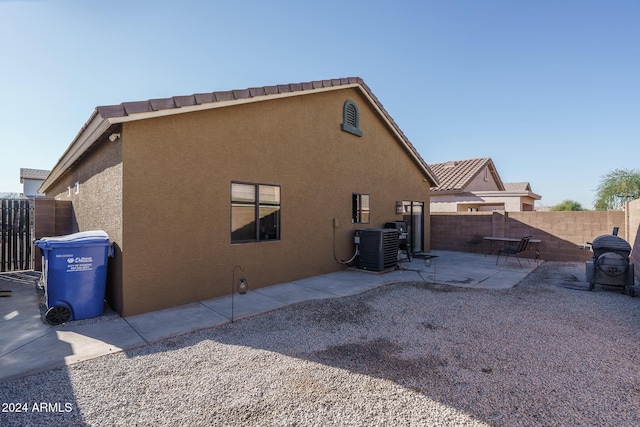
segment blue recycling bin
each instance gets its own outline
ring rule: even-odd
[[[43,265],[43,273],[47,311],[45,317],[50,324],[58,325],[70,320],[80,320],[99,316],[103,314],[106,286],[108,257],[113,257],[113,247],[106,232],[99,230],[94,230],[57,237],[47,237],[37,240],[33,243],[42,250],[44,260]]]

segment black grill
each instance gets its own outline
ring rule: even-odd
[[[405,251],[407,255],[407,260],[411,261],[413,257],[412,250],[406,223],[403,221],[385,222],[384,228],[396,229],[398,234],[398,239],[399,249]]]
[[[594,239],[591,245],[595,257],[599,256],[607,252],[613,252],[618,253],[628,259],[631,251],[631,247],[628,242],[621,238],[617,236],[611,235],[603,235]]]
[[[631,246],[623,239],[615,235],[603,235],[594,239],[591,245],[593,252],[593,257],[592,261],[587,261],[586,266],[586,274],[589,285],[589,290],[593,290],[596,284],[603,285],[624,287],[625,292],[632,296],[635,296],[634,280],[634,266],[629,262],[629,258],[631,251]]]

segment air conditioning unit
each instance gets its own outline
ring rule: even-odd
[[[358,268],[375,271],[382,271],[396,267],[397,261],[399,244],[398,239],[398,233],[396,229],[386,228],[360,229],[355,231],[356,241],[359,241],[358,248]]]

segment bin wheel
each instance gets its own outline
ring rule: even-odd
[[[595,283],[594,282],[590,282],[589,285],[588,291],[589,289],[589,291],[593,291],[595,287]]]
[[[59,325],[64,323],[68,321],[71,316],[71,312],[68,307],[62,306],[54,306],[47,310],[45,317],[48,323],[52,325]]]

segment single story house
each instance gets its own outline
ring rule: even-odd
[[[503,182],[491,158],[490,157],[478,158],[443,162],[429,165],[439,181],[439,184],[431,188],[430,207],[432,212],[465,212],[503,210],[511,212],[528,211],[534,211],[534,202],[542,197],[532,191],[529,182],[507,183]]]
[[[241,271],[252,289],[345,269],[343,262],[354,254],[354,230],[381,227],[386,221],[405,220],[410,224],[415,251],[429,251],[429,188],[438,184],[436,177],[363,80],[356,77],[198,94],[97,107],[39,189],[50,197],[72,201],[75,232],[101,228],[111,235],[116,254],[109,264],[107,300],[121,315],[126,316],[230,294]]]

